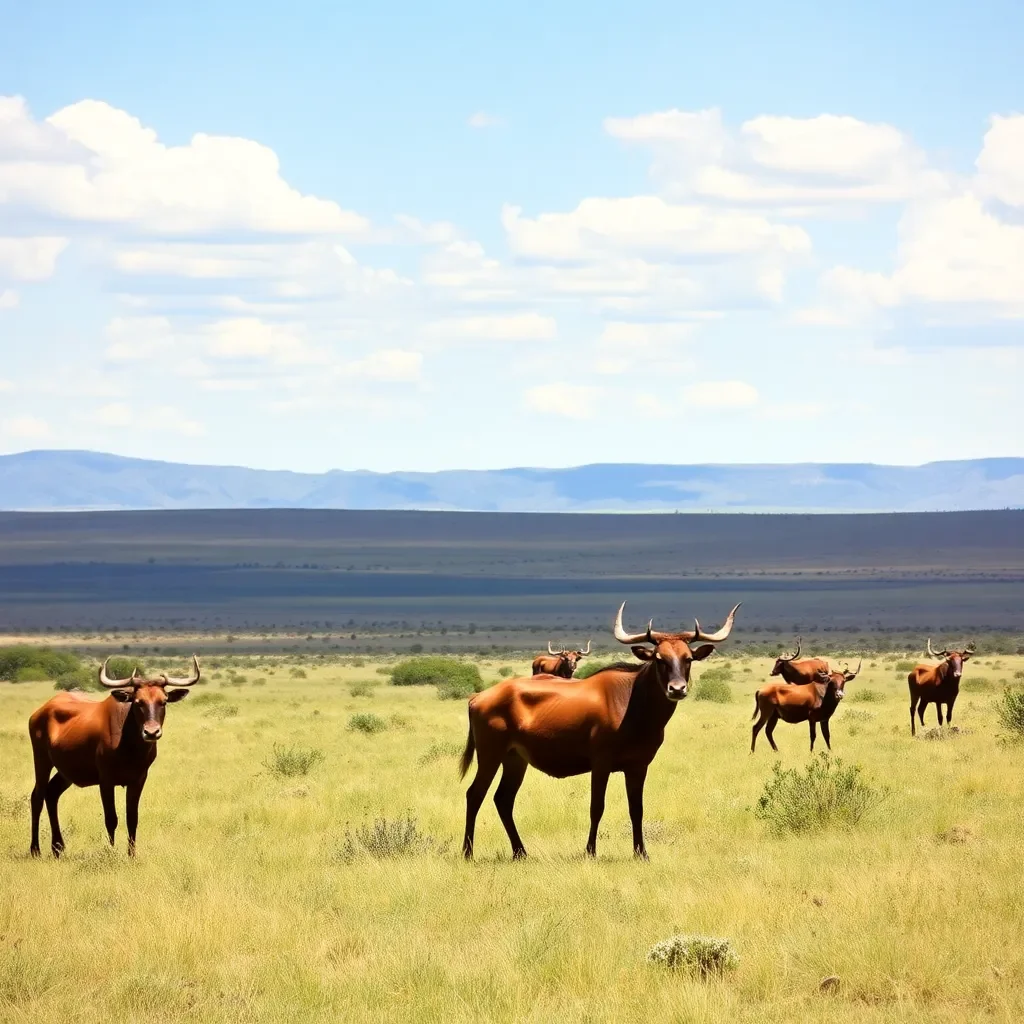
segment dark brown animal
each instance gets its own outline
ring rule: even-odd
[[[798,660],[801,650],[801,638],[797,636],[797,644],[796,651],[787,658],[781,656],[777,659],[771,672],[771,676],[781,676],[787,683],[796,684],[813,683],[820,671],[829,672],[829,667],[826,660],[818,658]]]
[[[140,798],[161,737],[167,703],[182,700],[200,677],[199,661],[193,655],[193,671],[190,679],[175,679],[162,675],[156,679],[140,679],[135,671],[129,679],[108,679],[105,660],[99,671],[99,682],[112,691],[106,699],[96,701],[75,693],[61,693],[49,700],[30,716],[29,729],[35,765],[35,785],[31,797],[32,827],[30,854],[39,856],[39,819],[45,801],[51,826],[51,849],[56,858],[65,850],[58,818],[58,801],[69,786],[89,787],[99,785],[108,837],[113,846],[118,821],[114,801],[114,787],[125,786],[129,855],[134,855]]]
[[[929,638],[927,642],[928,657],[944,659],[937,665],[918,665],[908,675],[910,698],[910,715],[912,735],[916,735],[915,710],[919,716],[922,727],[924,726],[924,710],[929,703],[935,703],[939,727],[943,724],[942,704],[946,704],[946,722],[951,725],[953,709],[959,692],[959,686],[964,664],[975,653],[973,640],[964,650],[933,652]]]
[[[856,671],[850,672],[847,668],[840,672],[819,671],[812,683],[771,683],[756,692],[753,719],[760,715],[752,731],[751,753],[755,751],[756,738],[762,727],[773,750],[778,750],[773,738],[774,729],[779,719],[789,723],[809,722],[810,748],[813,752],[816,735],[816,727],[820,724],[822,734],[828,748],[831,749],[829,721],[843,697],[846,684],[856,678],[861,668],[860,662]]]
[[[588,678],[571,682],[546,676],[504,680],[469,699],[469,734],[460,767],[463,777],[477,753],[477,773],[466,794],[466,822],[463,849],[466,859],[472,859],[476,817],[499,766],[504,770],[493,799],[517,860],[527,855],[512,815],[516,796],[529,765],[558,779],[591,773],[590,830],[585,852],[596,857],[597,830],[604,810],[607,783],[611,772],[624,772],[635,856],[647,859],[642,829],[644,785],[649,765],[663,742],[665,728],[679,701],[686,697],[692,662],[705,659],[730,635],[738,605],[733,608],[719,632],[705,634],[695,620],[695,630],[675,633],[654,632],[650,623],[645,633],[626,634],[622,624],[623,603],[615,620],[614,635],[619,642],[629,645],[643,664],[621,664],[601,670]]]
[[[563,647],[557,652],[553,650],[550,642],[548,642],[548,655],[540,655],[533,660],[532,667],[532,675],[548,674],[568,679],[573,677],[579,661],[590,653],[591,643],[589,640],[587,650],[566,651]]]

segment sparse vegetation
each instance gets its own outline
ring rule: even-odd
[[[1004,691],[997,705],[997,713],[1000,724],[1014,739],[1024,739],[1024,689],[1007,687]]]
[[[732,702],[732,692],[730,681],[732,676],[731,669],[725,666],[717,666],[705,670],[696,681],[694,699],[698,701],[706,701],[723,704]]]
[[[82,665],[80,659],[69,652],[55,650],[45,647],[36,647],[27,645],[0,647],[0,681],[19,682],[29,682],[55,680],[82,671]]]
[[[843,699],[855,703],[878,703],[885,701],[885,696],[881,691],[865,687],[851,687],[847,692],[847,696]]]
[[[452,684],[460,684],[464,687],[469,687],[470,694],[484,688],[484,684],[477,665],[454,658],[438,656],[425,656],[406,660],[395,666],[391,673],[392,684],[396,686],[414,686]]]
[[[728,939],[693,935],[677,935],[657,943],[647,955],[648,962],[674,970],[686,970],[704,978],[732,971],[738,966],[739,958]]]
[[[348,864],[363,856],[379,859],[391,859],[429,854],[437,855],[446,853],[451,841],[440,843],[433,837],[425,834],[420,830],[416,818],[409,814],[402,818],[389,820],[385,817],[376,818],[370,825],[364,825],[346,831],[338,851],[338,858]]]
[[[349,718],[348,725],[348,730],[360,732],[367,734],[374,734],[382,732],[387,728],[388,724],[386,720],[376,714],[363,712],[354,714]]]
[[[275,745],[269,758],[263,762],[265,768],[272,774],[276,776],[287,778],[307,775],[316,765],[323,761],[325,756],[321,749],[291,745]]]
[[[376,690],[376,684],[368,680],[361,680],[352,684],[349,688],[350,697],[368,697],[373,696]]]

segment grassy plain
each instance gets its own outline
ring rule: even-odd
[[[459,858],[464,801],[455,766],[467,732],[464,701],[439,701],[433,688],[393,688],[372,659],[300,666],[284,657],[221,658],[209,681],[169,710],[159,756],[142,801],[138,858],[126,858],[123,818],[116,849],[107,847],[97,790],[70,790],[60,804],[68,851],[59,863],[50,858],[44,814],[42,860],[28,858],[31,763],[25,720],[53,691],[48,683],[0,684],[0,1017],[2,1022],[247,1022],[308,1021],[567,1022],[732,1021],[939,1022],[1024,1020],[1023,748],[1000,740],[994,702],[1024,668],[1024,657],[982,657],[969,664],[955,719],[962,731],[937,739],[910,739],[904,670],[891,657],[868,662],[833,721],[834,753],[889,790],[888,799],[853,831],[829,830],[784,838],[771,835],[753,812],[776,759],[761,736],[756,756],[748,755],[753,692],[767,677],[770,661],[723,656],[711,664],[732,664],[732,703],[685,702],[674,717],[646,788],[649,865],[633,861],[621,776],[613,779],[596,862],[583,860],[589,799],[587,778],[556,781],[530,771],[519,797],[516,816],[531,859],[512,864],[506,837],[489,800],[478,822],[476,863]],[[741,959],[735,973],[705,982],[646,964],[650,946],[679,931],[729,937]],[[380,817],[415,820],[416,831],[434,842],[407,856],[382,860],[345,841]],[[782,763],[801,768],[809,758],[807,726],[778,726]],[[321,751],[305,776],[274,774],[275,747]],[[376,733],[349,729],[355,714],[375,714],[386,726]],[[502,662],[484,663],[484,678],[493,681]],[[830,993],[818,986],[830,974],[841,980]]]

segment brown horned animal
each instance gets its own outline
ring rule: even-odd
[[[563,646],[556,652],[548,641],[548,655],[537,655],[532,664],[532,675],[548,674],[568,679],[573,677],[579,661],[590,653],[592,643],[588,640],[587,650],[580,649],[567,651]]]
[[[175,679],[162,675],[154,679],[140,679],[136,671],[127,679],[108,679],[106,672],[108,658],[99,669],[99,682],[112,692],[99,702],[72,692],[55,695],[30,716],[29,727],[35,767],[35,785],[31,797],[32,824],[30,854],[39,856],[39,822],[44,801],[49,815],[52,853],[58,858],[65,848],[58,818],[58,799],[72,784],[81,787],[99,786],[108,836],[112,846],[118,821],[114,799],[115,786],[125,786],[129,856],[135,853],[139,801],[162,734],[167,703],[181,701],[201,678],[198,659],[193,655],[193,671],[189,679]]]
[[[847,666],[843,671],[833,672],[820,669],[812,683],[771,683],[756,692],[753,718],[760,716],[752,730],[751,753],[755,750],[756,739],[762,727],[773,750],[779,751],[772,737],[779,718],[788,723],[809,722],[810,748],[813,752],[816,735],[816,727],[820,724],[823,737],[830,750],[830,720],[843,697],[846,684],[856,678],[863,662],[859,662],[857,670],[850,672]]]
[[[787,657],[781,656],[777,659],[771,672],[771,676],[781,676],[788,683],[794,684],[813,683],[820,671],[829,672],[828,662],[820,658],[797,660],[801,652],[801,646],[802,638],[798,636],[797,641],[796,651]]]
[[[642,664],[620,664],[603,669],[588,678],[571,681],[545,676],[504,680],[469,698],[469,734],[460,767],[464,776],[476,753],[477,773],[466,794],[466,822],[463,851],[467,860],[473,857],[475,825],[479,810],[499,767],[503,772],[493,800],[517,860],[527,855],[513,818],[515,798],[530,765],[554,778],[591,774],[590,830],[585,852],[596,857],[597,831],[604,809],[609,774],[623,772],[632,827],[634,855],[647,859],[642,827],[644,786],[648,768],[664,739],[664,731],[679,701],[686,697],[692,662],[705,659],[730,635],[738,605],[732,609],[720,631],[705,634],[695,619],[695,630],[666,633],[653,631],[653,621],[643,633],[627,634],[622,625],[623,603],[615,620],[614,637],[629,646]]]
[[[924,726],[924,710],[929,703],[935,703],[939,727],[943,724],[942,704],[946,704],[946,722],[951,725],[953,709],[959,693],[959,686],[964,664],[975,653],[975,645],[973,641],[961,650],[934,652],[928,638],[927,651],[929,657],[942,659],[938,665],[917,665],[908,675],[910,698],[910,715],[912,735],[916,735],[915,720],[915,710],[919,716],[922,727]]]

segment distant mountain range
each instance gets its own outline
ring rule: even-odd
[[[334,471],[318,474],[159,462],[91,452],[43,450],[0,456],[0,508],[7,510],[163,509],[230,508],[403,509],[530,512],[865,512],[977,510],[1024,507],[1024,457],[938,462],[912,467],[865,464],[682,465],[596,464],[564,469],[517,468],[481,471],[404,472]]]

